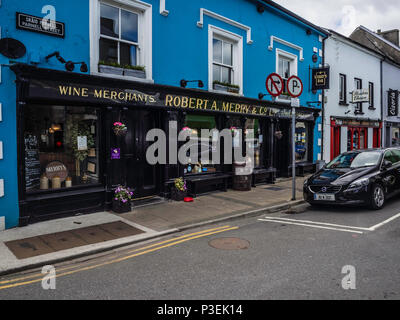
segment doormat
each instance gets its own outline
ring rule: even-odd
[[[133,227],[125,223],[119,221],[119,222],[108,223],[84,228],[62,232],[6,242],[5,244],[14,255],[20,260],[60,251],[93,244],[119,239],[144,233],[144,231]]]

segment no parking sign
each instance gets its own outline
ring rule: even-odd
[[[287,82],[287,90],[290,95],[294,98],[300,97],[303,91],[303,84],[300,78],[296,76],[293,76],[289,78]]]

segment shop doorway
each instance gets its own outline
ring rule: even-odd
[[[274,166],[277,170],[278,176],[287,176],[288,174],[289,163],[291,158],[290,147],[291,144],[290,139],[290,128],[289,121],[282,120],[278,122],[275,128],[274,137],[275,141],[274,154]]]
[[[159,128],[159,113],[155,111],[143,110],[126,110],[124,114],[125,121],[128,128],[128,132],[125,138],[125,146],[124,155],[126,162],[125,173],[126,185],[134,191],[134,201],[144,200],[158,195],[160,191],[160,169],[159,165],[150,165],[146,159],[146,153],[148,148],[153,142],[146,142],[146,134],[152,129]]]

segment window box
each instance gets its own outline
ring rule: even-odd
[[[237,86],[230,85],[226,84],[218,83],[214,83],[213,85],[213,89],[215,90],[232,93],[239,94],[240,90],[241,89]]]
[[[99,72],[102,73],[118,75],[122,76],[124,73],[124,69],[120,67],[116,67],[107,65],[101,65],[100,63],[99,68]]]
[[[125,76],[127,76],[139,78],[145,79],[146,77],[146,73],[144,69],[138,69],[128,68],[124,68],[123,71]]]

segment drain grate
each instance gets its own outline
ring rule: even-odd
[[[212,247],[216,249],[225,250],[241,250],[248,249],[250,246],[250,242],[246,240],[238,238],[220,238],[218,239],[210,240],[209,245]]]

